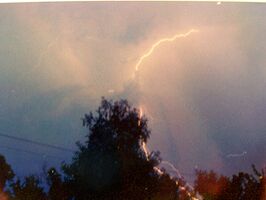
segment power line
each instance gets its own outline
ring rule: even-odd
[[[37,156],[41,156],[40,155],[44,157],[52,157],[58,159],[65,159],[62,157],[56,156],[43,153],[35,152],[19,148],[10,147],[8,146],[4,146],[0,145],[0,148],[4,148],[9,150],[13,150],[21,153],[23,152],[24,153],[33,154]]]
[[[31,140],[23,138],[10,135],[5,134],[1,132],[0,133],[0,137],[3,137],[19,141],[32,144],[41,146],[55,149],[63,151],[72,152],[70,153],[76,152],[72,149],[71,149],[59,146],[49,144]]]
[[[47,144],[48,143],[43,143],[36,141],[31,140],[23,138],[10,135],[5,134],[1,132],[0,133],[0,137],[4,137],[10,139],[11,139],[23,142],[32,144],[46,147],[56,149],[61,151],[65,151],[73,153],[74,152],[76,152],[72,149],[71,149],[59,146]],[[11,150],[17,151],[18,152],[22,152],[30,154],[35,154],[33,155],[52,157],[58,159],[65,159],[62,157],[56,156],[43,153],[35,152],[19,148],[17,148],[6,146],[0,145],[0,148],[5,148]],[[193,174],[189,173],[182,173],[183,175],[188,176],[193,176]]]

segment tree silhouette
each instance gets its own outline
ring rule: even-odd
[[[208,172],[199,170],[200,171],[196,171],[195,190],[196,192],[200,193],[204,200],[251,200],[256,199],[265,200],[265,180],[264,169],[260,172],[257,171],[254,165],[252,165],[254,174],[251,174],[243,172],[239,172],[238,174],[234,174],[231,178],[223,176],[219,176],[213,171]]]
[[[165,199],[177,199],[177,187],[174,180],[167,176],[161,177],[154,169],[160,162],[159,152],[151,152],[147,157],[142,147],[143,141],[145,144],[150,136],[150,131],[147,125],[147,120],[145,116],[140,116],[138,109],[132,108],[126,100],[114,101],[109,101],[103,98],[100,105],[95,114],[91,112],[83,117],[83,125],[88,128],[89,132],[85,144],[78,143],[79,148],[70,164],[64,164],[62,168],[65,174],[65,180],[71,190],[71,197],[78,200],[97,199],[126,199],[133,200],[155,199],[155,197],[160,191],[165,190]],[[168,189],[165,185],[170,186]]]
[[[95,113],[84,114],[83,125],[88,129],[87,140],[83,143],[77,143],[79,148],[69,164],[63,163],[62,168],[63,173],[61,175],[55,168],[51,168],[45,172],[47,187],[46,193],[39,177],[33,175],[25,177],[22,182],[19,178],[14,179],[15,175],[9,164],[5,160],[4,156],[0,155],[0,199],[11,200],[192,200],[196,194],[200,194],[203,200],[266,200],[266,188],[265,169],[258,171],[253,164],[253,174],[240,172],[230,177],[219,175],[213,171],[207,171],[197,170],[194,185],[194,191],[190,188],[182,178],[172,178],[165,170],[158,167],[161,161],[159,152],[145,152],[143,144],[148,142],[150,134],[145,116],[140,116],[139,110],[132,107],[126,100],[114,101],[109,101],[103,98],[99,107]]]
[[[11,182],[15,175],[11,167],[6,161],[5,157],[2,155],[0,155],[0,199],[5,199],[5,198],[7,195],[5,189],[7,182]]]
[[[2,155],[0,155],[0,191],[3,191],[7,181],[11,181],[13,179],[14,175],[14,173],[11,167],[6,161],[5,157]]]
[[[69,197],[68,189],[66,184],[63,182],[61,174],[54,168],[53,167],[48,170],[46,176],[47,174],[47,181],[49,188],[48,195],[48,199],[51,200],[67,200]]]
[[[10,199],[13,200],[47,200],[47,197],[44,191],[43,186],[42,188],[40,184],[40,180],[37,176],[31,175],[26,177],[25,177],[23,182],[22,183],[20,179],[17,180],[13,183],[11,185]]]
[[[200,170],[196,170],[196,178],[194,184],[194,191],[200,193],[204,200],[215,200],[220,199],[221,195],[222,197],[228,188],[230,183],[230,182],[229,178],[224,176],[218,176],[214,171],[210,171],[210,172]]]

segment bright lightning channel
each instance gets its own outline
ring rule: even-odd
[[[133,76],[134,79],[137,77],[135,76],[139,70],[140,65],[143,63],[144,59],[149,57],[150,56],[151,56],[155,49],[161,45],[162,43],[169,42],[173,42],[179,38],[184,38],[195,32],[199,32],[199,30],[193,29],[192,29],[185,33],[177,34],[169,38],[163,38],[153,44],[151,48],[145,53],[140,57],[136,65],[135,66],[135,73]],[[149,150],[145,142],[143,140],[141,143],[141,146],[144,152],[146,159],[149,160]],[[177,168],[175,168],[173,164],[168,161],[162,161],[162,163],[169,165],[177,174],[180,177],[182,177],[180,173]],[[178,181],[176,181],[176,185],[179,186],[180,189],[184,191],[194,200],[199,200],[195,197],[192,197],[192,196],[190,192],[184,187],[179,185]],[[154,167],[154,169],[159,175],[163,175],[164,173],[160,168],[156,167]],[[139,115],[140,119],[142,118],[143,114],[143,109],[140,105],[139,111]],[[192,189],[194,188],[188,184],[187,185]],[[140,122],[139,120],[139,124],[140,126]],[[138,81],[138,80],[139,79],[135,80]]]
[[[181,173],[179,171],[173,164],[168,161],[163,160],[161,163],[167,165],[171,167],[173,171],[174,171],[179,178],[182,178]]]
[[[141,146],[147,160],[148,162],[150,159],[149,157],[150,153],[150,152],[145,142],[142,139],[141,144]],[[179,188],[181,190],[186,192],[189,197],[192,197],[193,200],[200,200],[197,198],[192,196],[192,195],[184,186],[180,186],[178,181],[176,179],[175,183]],[[175,171],[179,178],[183,178],[182,177],[179,171],[171,162],[167,161],[162,161],[162,164],[164,164],[168,165]],[[154,166],[153,168],[155,172],[156,172],[160,175],[162,175],[165,173],[158,167]],[[143,110],[141,106],[140,109],[139,115],[140,119],[143,117]],[[186,184],[189,188],[193,190],[194,189],[190,184],[186,183]]]
[[[192,196],[192,194],[188,191],[186,187],[182,186],[180,186],[178,181],[176,180],[175,179],[175,183],[179,188],[179,189],[186,192],[188,196],[192,198],[194,200],[200,200],[197,198]],[[141,145],[144,152],[145,156],[148,162],[150,160],[149,156],[150,154],[149,150],[145,142],[143,140],[141,144]],[[168,161],[162,161],[162,163],[164,163],[170,166],[174,169],[175,169],[176,173],[178,174],[179,178],[183,178],[182,177],[177,168],[175,168],[173,164]],[[164,174],[164,170],[163,172],[159,167],[153,167],[154,171],[156,171],[159,175],[163,175]],[[186,183],[186,184],[189,188],[193,190],[194,189],[190,184]]]
[[[189,31],[185,33],[177,34],[169,38],[163,38],[158,41],[152,45],[152,47],[144,54],[140,57],[136,65],[135,66],[135,71],[138,71],[140,66],[145,58],[149,57],[154,51],[157,47],[163,43],[168,42],[172,42],[179,38],[183,38],[186,37],[195,32],[199,32],[200,31],[196,29],[193,29],[189,30]]]
[[[245,151],[241,152],[243,153],[235,154],[229,154],[226,156],[227,158],[234,157],[242,157],[246,155],[248,153]]]

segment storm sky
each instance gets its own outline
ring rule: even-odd
[[[98,106],[102,96],[116,100],[120,98],[127,98],[133,105],[142,107],[148,119],[152,134],[148,144],[150,149],[161,151],[161,155],[164,159],[172,162],[189,181],[195,167],[202,169],[211,169],[226,174],[231,174],[241,170],[250,171],[252,162],[260,168],[266,164],[266,67],[266,24],[266,5],[257,3],[223,3],[218,5],[214,2],[205,3],[173,2],[86,2],[81,3],[46,3],[4,4],[0,5],[0,131],[1,133],[68,148],[76,149],[76,140],[85,141],[86,129],[82,128],[81,117]],[[62,160],[70,160],[72,153],[13,140],[0,136],[0,152],[5,156],[19,175],[41,171],[42,165],[58,165]],[[191,29],[196,29],[200,31],[187,37],[164,43],[155,49],[152,55],[144,60],[140,66],[137,79],[133,77],[135,66],[141,56],[149,50],[153,44],[162,38],[171,37],[176,34],[185,33]]]

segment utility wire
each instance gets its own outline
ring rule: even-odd
[[[10,150],[14,150],[14,151],[26,153],[31,154],[38,156],[40,156],[40,155],[44,157],[51,157],[62,160],[63,159],[65,158],[57,156],[56,156],[43,153],[35,152],[19,148],[10,147],[8,146],[4,146],[0,145],[0,148],[4,148]]]
[[[19,141],[32,144],[41,146],[55,149],[63,151],[72,152],[70,153],[76,152],[72,149],[71,149],[59,146],[43,143],[36,141],[31,140],[23,138],[10,135],[5,134],[1,132],[0,133],[0,137],[3,137]]]
[[[10,139],[16,140],[22,142],[28,143],[45,147],[50,148],[57,149],[55,150],[65,151],[73,153],[76,152],[72,149],[71,149],[63,147],[40,142],[27,139],[10,135],[0,132],[0,137],[4,137]],[[63,159],[63,158],[56,156],[46,154],[30,151],[28,150],[11,147],[5,146],[0,146],[0,147],[12,150],[19,152],[23,152],[31,154],[40,155],[44,156],[53,157],[59,159]],[[187,173],[181,173],[187,176],[191,176],[193,174]]]

